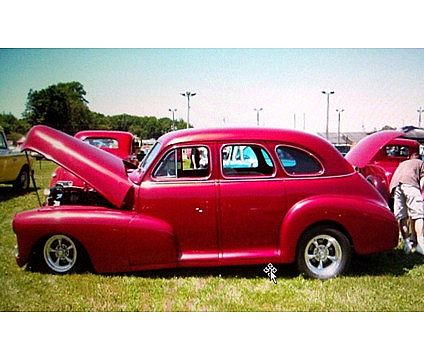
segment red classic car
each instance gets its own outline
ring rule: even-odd
[[[86,131],[81,131],[75,134],[75,138],[79,139],[89,144],[115,155],[124,160],[133,163],[137,161],[135,152],[136,142],[134,135],[130,132],[101,130],[84,130]],[[59,167],[53,172],[50,187],[54,187],[58,183],[64,184],[65,186],[80,187],[84,187],[85,185],[83,181],[78,177],[67,171],[63,167]]]
[[[374,133],[364,138],[346,155],[346,159],[357,168],[360,173],[372,184],[373,184],[380,193],[391,206],[392,204],[392,197],[389,191],[390,182],[394,172],[400,163],[405,160],[414,152],[419,153],[420,149],[420,143],[416,140],[404,138],[406,132],[394,130],[387,130]]]
[[[30,130],[23,148],[40,153],[84,180],[92,189],[66,196],[66,187],[52,192],[54,206],[46,206],[17,214],[12,222],[17,238],[17,262],[21,266],[29,262],[30,268],[42,268],[57,273],[66,273],[88,264],[94,271],[111,273],[163,268],[297,262],[298,268],[310,277],[325,279],[336,276],[346,271],[353,253],[367,254],[389,250],[398,245],[398,227],[395,219],[381,195],[356,171],[330,143],[320,137],[294,130],[256,128],[252,129],[192,129],[168,133],[159,139],[136,170],[129,173],[122,160],[59,131],[43,126],[36,126]],[[234,162],[226,162],[227,155],[241,148],[256,160],[244,165]],[[197,167],[193,163],[194,153],[204,160]]]

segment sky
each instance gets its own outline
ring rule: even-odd
[[[172,117],[170,108],[177,109],[176,118],[187,119],[187,99],[179,94],[188,91],[197,93],[191,98],[190,121],[194,127],[257,126],[257,114],[254,109],[264,108],[259,114],[260,126],[294,128],[314,132],[326,132],[327,98],[321,91],[334,91],[329,100],[329,131],[337,132],[338,116],[336,109],[342,110],[340,118],[341,131],[355,131],[379,129],[384,126],[418,125],[418,109],[424,105],[424,49],[398,48],[221,48],[110,48],[104,49],[82,48],[0,48],[0,111],[20,117],[24,110],[29,89],[39,90],[60,82],[80,81],[84,87],[90,110],[108,115],[127,114],[143,116]]]

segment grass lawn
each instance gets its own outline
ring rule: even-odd
[[[15,238],[11,226],[12,217],[16,212],[37,207],[37,199],[33,191],[17,196],[10,187],[0,186],[0,311],[291,311],[424,311],[424,257],[417,254],[405,255],[400,248],[387,253],[354,259],[349,273],[345,276],[327,281],[311,280],[297,274],[291,266],[278,266],[278,284],[274,284],[266,277],[262,266],[189,269],[178,269],[142,272],[132,274],[102,275],[87,273],[60,276],[30,272],[17,266],[14,257]],[[35,165],[37,183],[40,188],[46,187],[54,167],[52,163],[44,161]]]

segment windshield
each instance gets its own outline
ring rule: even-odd
[[[157,141],[149,151],[140,164],[139,168],[143,170],[146,170],[148,166],[149,166],[156,156],[160,149],[161,144],[158,142]]]

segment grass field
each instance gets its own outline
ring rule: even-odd
[[[290,266],[280,266],[277,273],[278,285],[271,283],[262,270],[264,266],[164,270],[105,276],[91,273],[75,274],[60,276],[30,272],[17,266],[14,257],[15,238],[11,226],[13,215],[20,211],[37,207],[37,200],[33,191],[19,196],[14,194],[11,187],[1,186],[0,194],[0,311],[279,311],[424,311],[424,257],[417,254],[405,255],[399,248],[387,253],[354,259],[349,273],[345,276],[327,281],[305,279]],[[35,168],[38,187],[46,188],[54,165],[47,162],[37,163]]]

